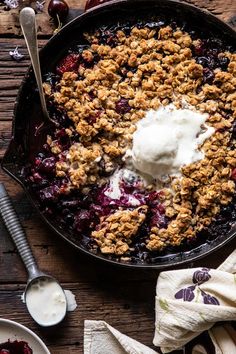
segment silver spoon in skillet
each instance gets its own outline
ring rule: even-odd
[[[14,209],[10,198],[3,184],[0,182],[0,214],[11,237],[15,244],[23,262],[28,272],[28,280],[24,295],[24,299],[28,310],[33,319],[41,326],[46,327],[56,325],[64,319],[67,309],[67,299],[63,290],[56,279],[51,276],[44,273],[39,270],[32,253],[25,234],[24,230]]]
[[[21,27],[30,57],[35,76],[39,92],[39,94],[42,110],[43,116],[45,121],[35,130],[37,135],[42,128],[45,122],[50,122],[57,126],[57,122],[51,118],[48,113],[46,102],[44,94],[40,64],[39,59],[37,40],[36,27],[35,11],[30,7],[26,7],[21,10],[19,19]]]

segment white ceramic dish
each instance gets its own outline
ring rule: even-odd
[[[18,340],[22,340],[28,343],[28,345],[32,348],[33,352],[33,354],[50,354],[50,352],[47,348],[45,344],[43,342],[36,334],[26,327],[16,322],[9,320],[0,318],[0,343],[7,342],[5,341],[12,340],[10,341]]]

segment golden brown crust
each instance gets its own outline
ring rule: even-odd
[[[108,254],[109,253],[113,253],[117,255],[122,255],[128,251],[130,243],[132,242],[132,238],[137,232],[140,226],[145,220],[147,210],[147,206],[144,205],[133,210],[119,210],[113,214],[107,217],[102,217],[98,226],[97,230],[92,232],[92,236],[96,241],[100,248],[102,253]]]
[[[182,179],[174,179],[170,187],[166,189],[163,203],[166,207],[165,216],[170,219],[167,229],[152,227],[150,234],[147,238],[147,248],[152,251],[161,249],[167,245],[179,245],[185,238],[194,238],[197,232],[210,224],[222,205],[226,205],[230,202],[235,191],[235,184],[230,178],[232,171],[236,166],[236,152],[232,147],[230,128],[236,116],[236,54],[220,53],[230,59],[227,73],[215,68],[213,84],[204,83],[203,68],[192,56],[191,46],[200,44],[196,40],[192,41],[190,35],[178,29],[174,30],[168,26],[160,29],[158,33],[152,29],[134,27],[128,37],[122,30],[117,32],[117,45],[113,48],[108,45],[99,44],[96,35],[85,34],[91,45],[90,50],[83,50],[82,57],[88,61],[92,61],[94,57],[99,56],[99,61],[91,68],[79,67],[79,81],[77,73],[71,72],[64,73],[57,91],[53,93],[49,84],[44,84],[45,92],[56,105],[66,111],[72,123],[67,135],[76,131],[80,138],[80,143],[76,143],[71,146],[66,157],[57,163],[57,175],[69,174],[72,189],[100,182],[99,172],[102,160],[108,171],[114,171],[117,162],[132,145],[132,136],[136,128],[136,122],[143,118],[147,110],[155,109],[173,102],[178,109],[187,104],[197,111],[210,114],[207,123],[215,128],[216,133],[203,144],[202,149],[205,153],[205,159],[182,168]],[[96,241],[103,253],[123,254],[127,252],[132,238],[145,218],[146,206],[132,210],[120,210],[100,221],[99,229],[92,232],[92,236]],[[60,148],[52,141],[50,141],[52,152],[60,156]]]

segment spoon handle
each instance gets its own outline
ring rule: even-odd
[[[14,208],[11,200],[3,184],[4,183],[0,183],[0,215],[1,215],[5,225],[12,238],[23,261],[28,271],[30,278],[31,278],[39,272],[34,258],[27,240],[26,235]]]
[[[36,28],[35,11],[30,7],[26,7],[21,10],[19,19],[21,27],[25,40],[28,50],[33,68],[38,88],[43,113],[45,117],[48,117],[48,113],[44,93],[42,83],[42,79],[39,58],[37,40]]]

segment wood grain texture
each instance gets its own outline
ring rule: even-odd
[[[48,330],[39,328],[30,318],[20,298],[26,283],[27,274],[12,242],[3,224],[0,221],[0,316],[18,321],[34,330],[46,343],[53,354],[83,354],[83,319],[90,319],[105,320],[119,330],[151,347],[154,330],[154,299],[156,279],[159,273],[155,270],[143,271],[112,267],[102,262],[97,262],[89,257],[79,253],[48,229],[43,223],[27,199],[21,187],[7,176],[4,172],[0,170],[0,181],[4,183],[13,200],[17,212],[25,229],[34,254],[41,269],[55,275],[65,288],[72,290],[75,294],[79,305],[77,310],[67,316],[66,320],[59,327]],[[0,155],[1,160],[11,138],[11,123],[15,99],[22,79],[29,65],[29,59],[26,48],[21,36],[18,19],[19,10],[6,11],[4,5],[0,4],[0,11]],[[236,0],[192,0],[188,2],[207,9],[236,28]],[[236,246],[236,240],[214,254],[194,264],[189,264],[188,267],[199,266],[217,267]],[[56,26],[50,21],[46,12],[48,0],[44,7],[44,13],[36,15],[41,39],[40,46],[44,45]],[[26,57],[20,62],[14,62],[9,55],[9,51],[17,46]],[[84,7],[85,0],[66,0],[73,11],[81,12]]]
[[[13,36],[21,36],[21,31],[19,23],[19,12],[22,7],[27,5],[25,1],[20,0],[20,4],[19,8],[9,10],[2,2],[0,5],[0,35],[12,37]],[[39,36],[47,36],[52,35],[56,27],[54,22],[51,18],[50,20],[47,12],[48,4],[50,0],[46,0],[44,4],[43,11],[42,13],[38,12],[36,13],[37,31]],[[78,14],[83,11],[86,1],[87,0],[67,0],[67,2],[71,12],[73,13],[75,9],[78,10]],[[27,1],[32,7],[36,9],[35,1]]]
[[[232,26],[236,26],[236,0],[227,0],[223,1],[221,0],[185,0],[189,3],[208,10]],[[0,4],[0,35],[17,36],[21,35],[21,30],[19,24],[19,11],[22,6],[18,9],[6,10],[6,6],[4,4]],[[51,19],[50,22],[48,16],[47,11],[49,0],[45,0],[44,9],[42,13],[38,13],[36,17],[38,26],[38,34],[41,36],[47,36],[52,34],[55,28],[55,24]],[[75,14],[75,10],[83,11],[86,1],[87,0],[67,0],[68,6],[69,4],[71,14]],[[31,5],[35,8],[35,1],[28,1]],[[24,5],[25,7],[25,0]],[[80,12],[76,13],[79,14]]]

